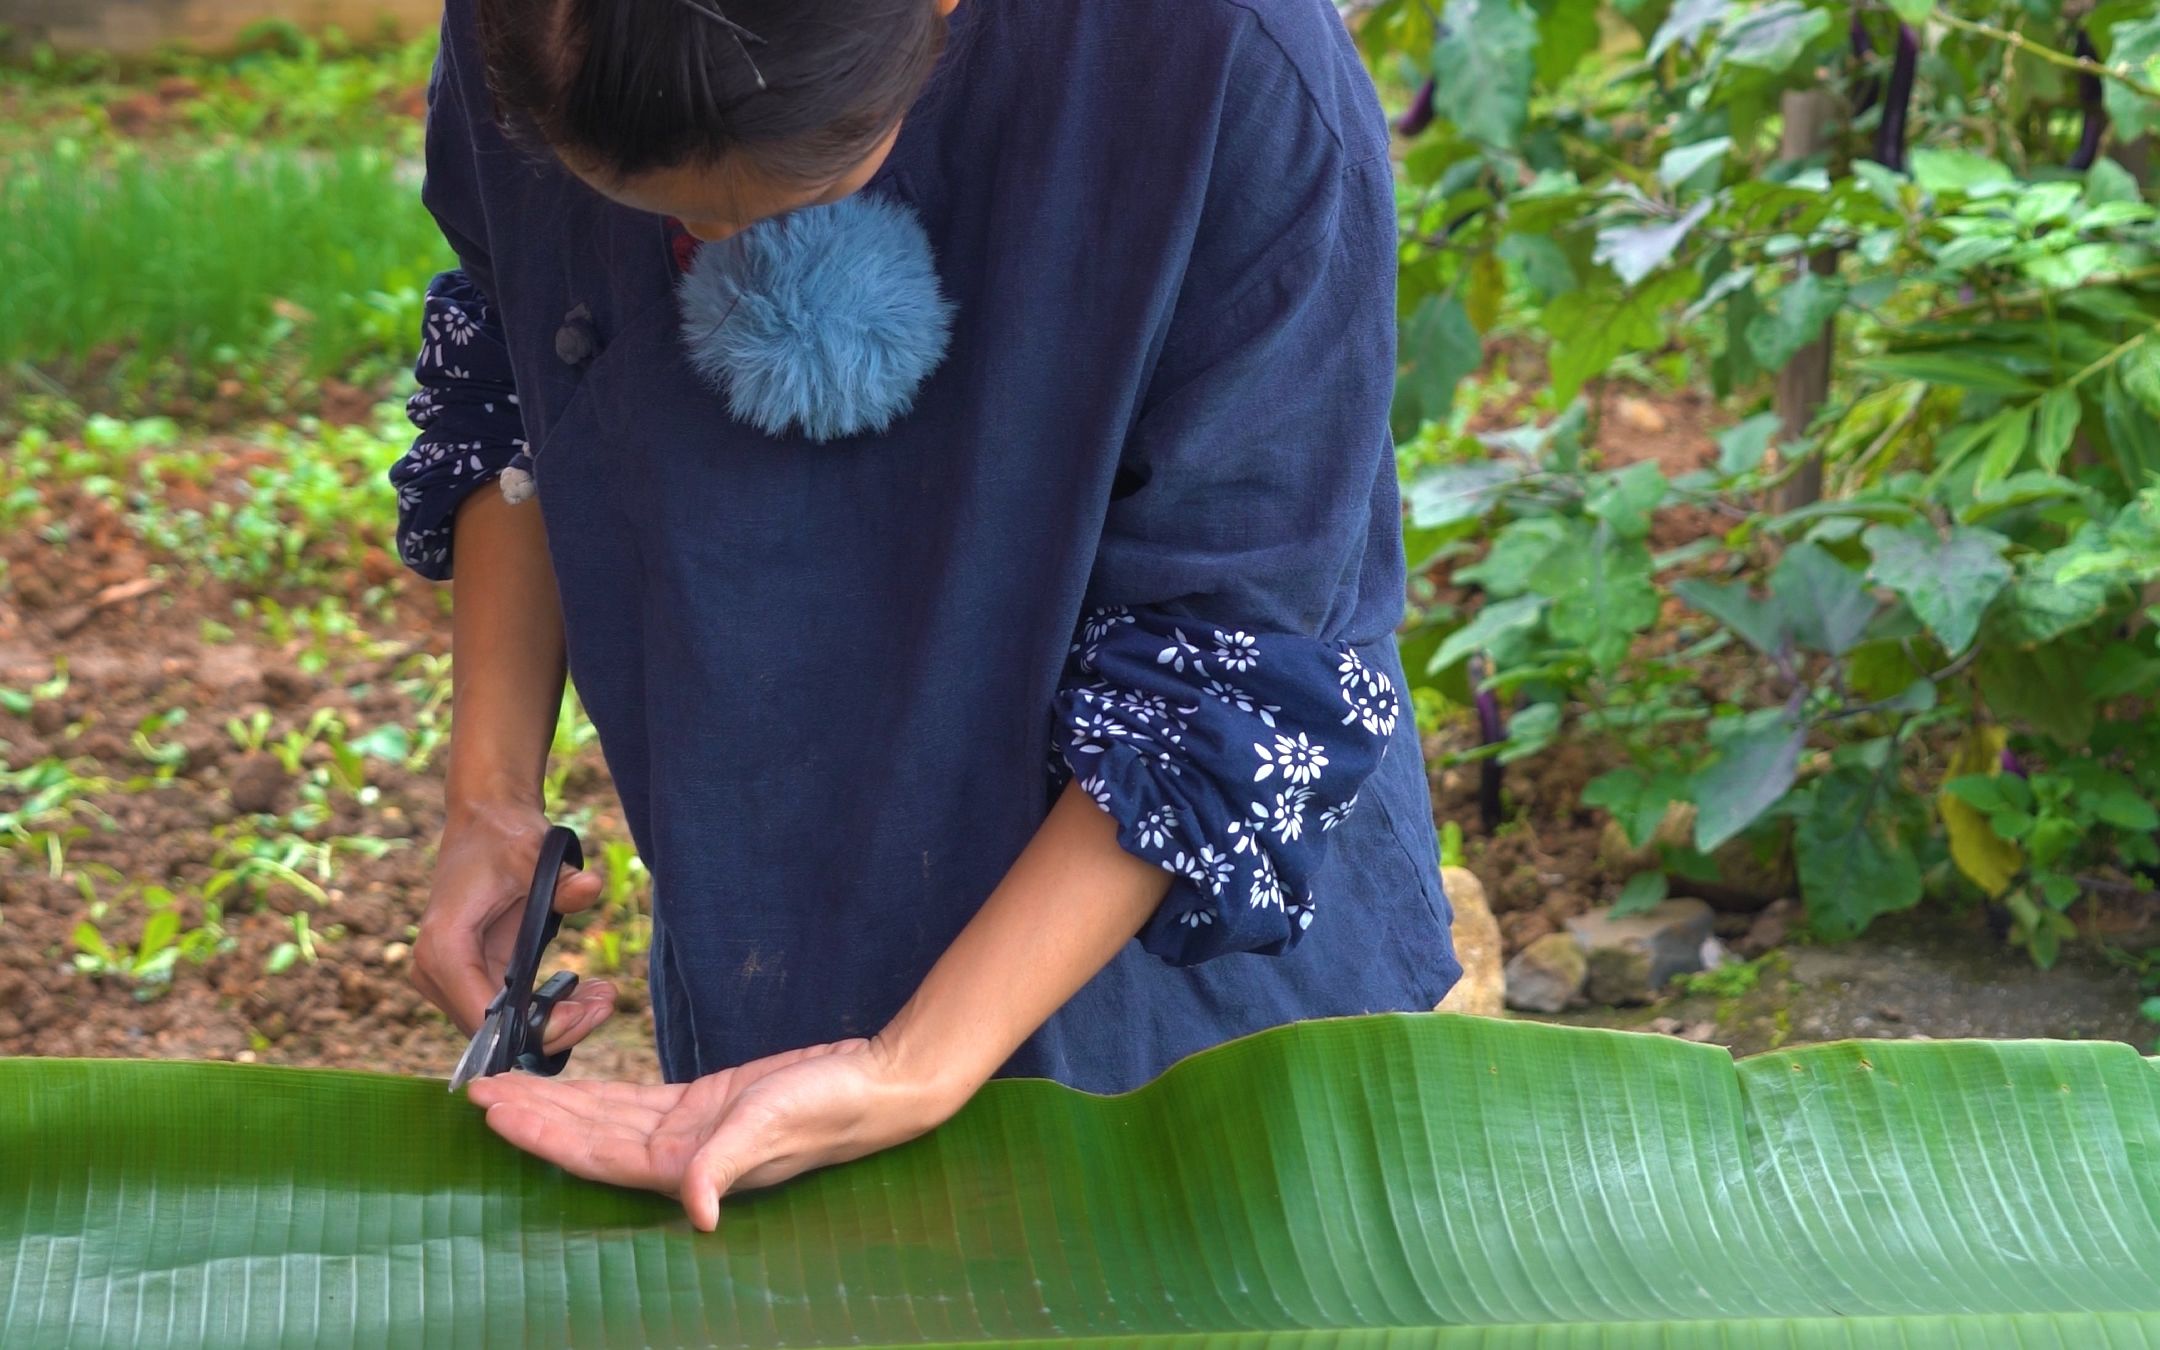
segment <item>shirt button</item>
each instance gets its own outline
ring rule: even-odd
[[[586,305],[580,304],[566,316],[563,325],[555,336],[555,353],[566,366],[581,366],[591,360],[598,350],[597,336],[591,321],[591,313]]]

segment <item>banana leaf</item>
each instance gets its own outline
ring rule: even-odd
[[[1850,1042],[1748,1059],[1675,1040],[1432,1015],[1313,1022],[1198,1055],[1141,1092],[1103,1099],[1032,1081],[995,1084],[949,1126],[915,1145],[727,1204],[718,1234],[694,1234],[671,1201],[578,1182],[501,1144],[442,1084],[345,1073],[170,1063],[0,1061],[0,1347],[779,1346],[1410,1347],[1596,1350],[2160,1346],[2160,1072],[2123,1044]]]

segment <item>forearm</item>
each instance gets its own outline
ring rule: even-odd
[[[879,1038],[907,1080],[931,1085],[930,1097],[948,1111],[956,1108],[1135,936],[1168,893],[1170,874],[1125,852],[1117,843],[1115,823],[1083,792],[1070,786],[1005,878],[929,973],[916,993]]]
[[[538,808],[565,681],[564,637],[559,600],[537,504],[511,505],[493,490],[473,492],[456,517],[453,631],[453,719],[446,799],[451,813],[487,803],[528,803]]]

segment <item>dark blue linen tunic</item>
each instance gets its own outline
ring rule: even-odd
[[[396,468],[407,562],[446,576],[455,504],[513,463],[533,470],[559,582],[572,668],[656,888],[652,986],[664,1072],[677,1081],[799,1046],[877,1031],[1010,868],[1072,773],[1118,822],[1121,843],[1177,877],[1160,915],[1006,1066],[1100,1092],[1133,1087],[1189,1052],[1286,1020],[1434,1006],[1456,977],[1422,763],[1392,638],[1405,594],[1399,506],[1386,418],[1394,371],[1394,216],[1385,124],[1368,80],[1328,0],[963,0],[948,53],[869,190],[919,213],[956,312],[952,349],[910,412],[885,433],[819,445],[748,429],[694,376],[681,345],[667,223],[611,204],[498,135],[472,40],[470,0],[450,0],[430,117],[426,198],[462,262],[431,294],[413,450]]]

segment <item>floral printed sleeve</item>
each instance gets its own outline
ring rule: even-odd
[[[1192,964],[1231,952],[1281,953],[1315,920],[1314,882],[1333,830],[1354,811],[1359,787],[1385,755],[1400,710],[1392,681],[1347,644],[1212,628],[1146,611],[1111,609],[1091,614],[1081,628],[1056,707],[1057,778],[1073,777],[1117,823],[1122,847],[1174,875],[1173,891],[1141,936],[1148,949],[1176,964]]]
[[[1394,388],[1397,241],[1393,177],[1382,136],[1347,162],[1342,142],[1315,126],[1286,138],[1274,122],[1226,123],[1214,173],[1222,194],[1205,210],[1178,304],[1122,451],[1086,593],[1089,607],[1055,699],[1055,753],[1117,823],[1122,847],[1178,878],[1142,935],[1145,947],[1173,963],[1192,964],[1230,953],[1282,953],[1335,905],[1359,905],[1363,896],[1326,894],[1330,843],[1371,824],[1354,815],[1358,795],[1387,751],[1416,755],[1387,660],[1405,597],[1401,507],[1388,416]]]
[[[408,402],[408,415],[419,433],[412,447],[389,470],[399,501],[398,547],[404,563],[434,581],[447,579],[451,572],[452,535],[456,511],[471,491],[498,480],[507,498],[518,502],[531,494],[531,466],[507,349],[493,307],[464,271],[450,271],[435,278],[426,297],[421,350],[415,368],[420,387]]]

